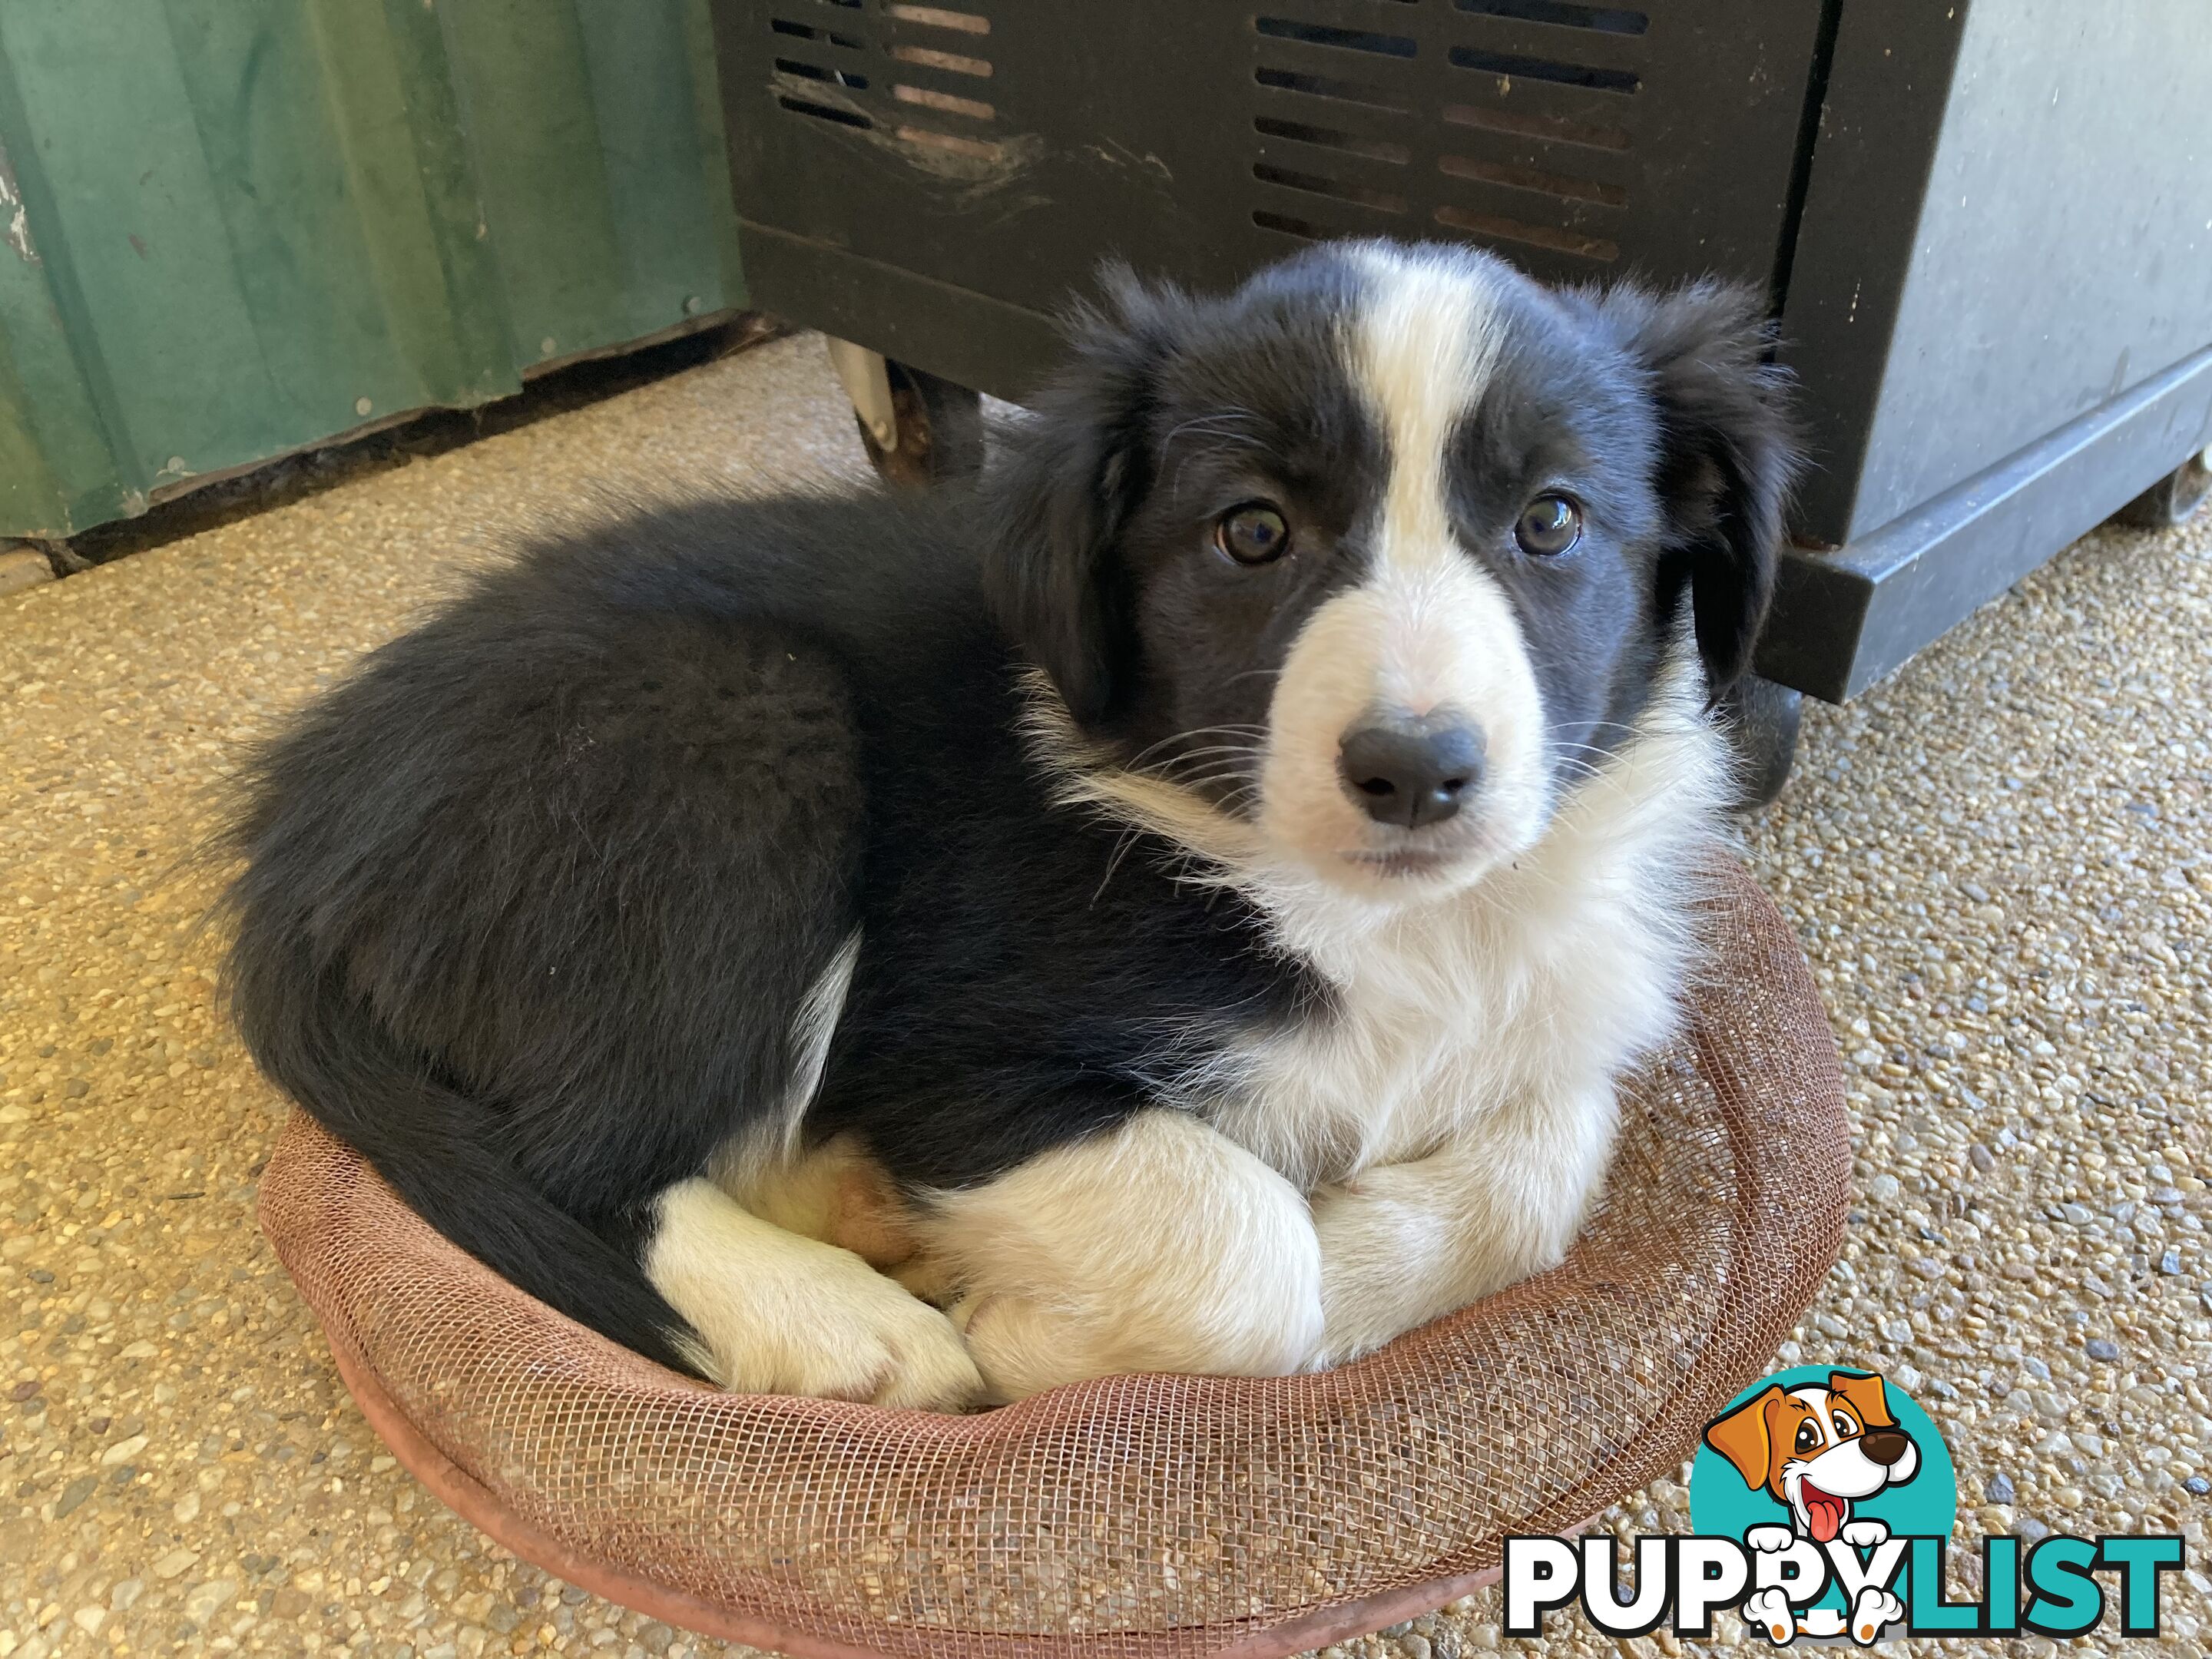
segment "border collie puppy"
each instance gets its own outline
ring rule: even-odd
[[[1714,838],[1729,780],[1710,697],[1741,673],[1768,597],[1793,451],[1756,298],[1722,289],[1556,294],[1464,247],[1321,246],[1212,300],[1118,282],[1110,309],[1080,321],[1068,376],[1010,432],[980,493],[715,502],[653,511],[538,546],[368,661],[262,754],[240,816],[232,981],[238,1021],[260,1065],[448,1237],[553,1307],[641,1352],[726,1386],[945,1408],[1120,1370],[1277,1374],[1334,1364],[1560,1260],[1599,1186],[1615,1130],[1615,1074],[1671,1031],[1699,849]]]

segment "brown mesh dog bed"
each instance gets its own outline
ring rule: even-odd
[[[1493,1577],[1504,1535],[1566,1531],[1687,1455],[1702,1425],[1762,1370],[1816,1290],[1841,1241],[1850,1159],[1836,1048],[1798,946],[1779,914],[1742,872],[1717,880],[1705,916],[1712,955],[1684,1042],[1624,1085],[1624,1129],[1606,1200],[1564,1265],[1329,1374],[1273,1381],[1149,1376],[1107,1378],[966,1419],[805,1399],[720,1395],[621,1350],[517,1291],[433,1233],[350,1152],[295,1113],[264,1177],[262,1224],[325,1328],[345,1382],[397,1456],[448,1504],[507,1547],[568,1580],[676,1625],[814,1659],[868,1654],[970,1659],[1286,1654],[1426,1612]]]

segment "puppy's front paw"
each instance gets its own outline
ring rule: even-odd
[[[1247,1294],[1195,1310],[1161,1300],[1135,1309],[1082,1304],[1075,1301],[1002,1291],[969,1296],[950,1310],[994,1401],[1012,1401],[1066,1383],[1127,1372],[1163,1371],[1215,1375],[1278,1376],[1298,1370],[1319,1338],[1320,1310],[1309,1269],[1282,1282],[1257,1278]]]
[[[788,1394],[951,1411],[975,1403],[982,1392],[981,1379],[950,1321],[850,1252],[783,1230],[744,1210],[704,1179],[679,1183],[665,1193],[644,1265],[648,1280],[691,1326],[706,1350],[702,1368],[732,1392]]]
[[[1112,1368],[1091,1352],[1088,1333],[1072,1327],[1063,1310],[1056,1318],[1054,1310],[1031,1298],[1013,1293],[961,1297],[948,1312],[983,1381],[987,1399],[1000,1403],[1018,1400],[1060,1384],[1108,1373]]]
[[[1778,1586],[1755,1592],[1742,1603],[1741,1616],[1747,1624],[1761,1629],[1773,1645],[1779,1647],[1790,1644],[1797,1634],[1796,1617],[1785,1592]]]
[[[915,1297],[896,1283],[851,1257],[852,1271],[817,1271],[806,1279],[805,1301],[791,1308],[788,1322],[766,1320],[714,1346],[724,1387],[733,1392],[775,1392],[948,1412],[963,1410],[983,1396],[983,1381],[954,1326],[943,1313]]]
[[[1869,1585],[1861,1591],[1853,1606],[1849,1632],[1853,1640],[1862,1646],[1873,1644],[1887,1626],[1903,1620],[1905,1609],[1900,1598],[1886,1590]]]
[[[1416,1206],[1401,1201],[1391,1192],[1390,1172],[1376,1172],[1356,1183],[1325,1188],[1312,1199],[1313,1223],[1321,1253],[1323,1334],[1309,1367],[1316,1370],[1340,1364],[1372,1351],[1445,1309],[1432,1304],[1445,1298],[1422,1270],[1435,1251],[1436,1222]]]
[[[1422,1160],[1367,1169],[1344,1183],[1317,1191],[1311,1199],[1313,1224],[1322,1251],[1325,1336],[1312,1368],[1338,1364],[1378,1348],[1403,1333],[1558,1263],[1577,1224],[1565,1207],[1489,1201],[1474,1190],[1474,1180],[1462,1162],[1440,1155]]]
[[[1777,1525],[1760,1525],[1747,1528],[1742,1535],[1746,1545],[1755,1552],[1765,1553],[1778,1553],[1790,1549],[1795,1535],[1790,1527]]]
[[[1841,1528],[1839,1535],[1844,1542],[1856,1549],[1869,1549],[1878,1547],[1887,1540],[1889,1533],[1886,1523],[1877,1519],[1865,1518],[1848,1522]]]

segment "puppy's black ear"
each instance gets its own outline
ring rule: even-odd
[[[1661,420],[1661,453],[1655,477],[1669,524],[1669,549],[1661,562],[1661,614],[1670,615],[1687,587],[1698,642],[1716,696],[1745,672],[1773,590],[1788,495],[1802,465],[1797,428],[1790,410],[1790,377],[1767,358],[1773,339],[1763,299],[1754,289],[1705,282],[1662,295],[1621,289],[1602,298],[1599,309],[1650,373]]]
[[[1030,417],[1006,431],[984,488],[992,514],[984,574],[987,594],[1003,629],[1052,680],[1078,723],[1091,726],[1112,719],[1128,696],[1139,656],[1130,580],[1118,556],[1118,540],[1152,483],[1151,425],[1158,374],[1183,300],[1171,291],[1148,289],[1122,266],[1103,272],[1107,303],[1078,309],[1067,325],[1073,362],[1036,402]]]

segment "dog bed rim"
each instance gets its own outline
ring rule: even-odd
[[[370,1374],[334,1344],[329,1346],[336,1370],[369,1427],[404,1468],[454,1513],[520,1559],[617,1605],[686,1631],[803,1659],[886,1659],[881,1651],[729,1612],[691,1594],[585,1557],[515,1512],[428,1440]],[[1281,1654],[1324,1647],[1432,1612],[1498,1582],[1502,1565],[1470,1574],[1449,1576],[1320,1609],[1295,1621],[1256,1631],[1215,1650],[1212,1659],[1273,1659]],[[1558,1534],[1571,1540],[1595,1524],[1601,1510]]]
[[[862,1617],[829,1634],[808,1606],[796,1620],[775,1604],[749,1611],[686,1588],[678,1562],[632,1549],[614,1560],[568,1543],[549,1519],[522,1505],[532,1487],[504,1498],[492,1477],[472,1472],[465,1445],[449,1454],[432,1429],[421,1427],[376,1369],[376,1339],[341,1293],[343,1279],[325,1282],[313,1274],[330,1225],[352,1225],[353,1187],[365,1168],[342,1170],[346,1179],[325,1188],[299,1179],[285,1153],[308,1156],[307,1140],[329,1138],[296,1114],[276,1152],[285,1173],[262,1190],[262,1223],[324,1323],[337,1368],[373,1431],[434,1495],[517,1556],[629,1608],[702,1634],[764,1646],[805,1659],[878,1659],[917,1654],[907,1627],[878,1633],[879,1620]],[[1727,1024],[1709,1031],[1704,997],[1698,998],[1686,1036],[1698,1053],[1697,1069],[1710,1085],[1734,1079],[1720,1094],[1721,1121],[1731,1143],[1747,1133],[1765,1066],[1778,1066],[1795,1093],[1795,1111],[1837,1165],[1833,1191],[1822,1182],[1818,1217],[1792,1207],[1783,1231],[1803,1249],[1800,1271],[1826,1267],[1844,1239],[1850,1177],[1846,1112],[1835,1048],[1793,928],[1741,866],[1726,860],[1716,871],[1728,878],[1714,894],[1717,917],[1747,922],[1746,943],[1765,963],[1754,978],[1771,981],[1779,994],[1778,1032],[1810,1014],[1806,1030],[1745,1071],[1738,1029]],[[1279,1624],[1255,1601],[1250,1620],[1224,1606],[1226,1618],[1111,1632],[1158,1638],[1189,1659],[1270,1659],[1385,1627],[1429,1611],[1498,1580],[1498,1565],[1454,1572],[1474,1565],[1463,1554],[1430,1558],[1429,1571],[1412,1582],[1343,1601],[1327,1602]],[[1073,1632],[1052,1626],[980,1626],[962,1620],[934,1626],[937,1638],[1011,1659],[1060,1659],[1090,1647]],[[1707,1326],[1699,1358],[1731,1374],[1761,1355],[1775,1336],[1759,1334],[1775,1311],[1802,1313],[1803,1302],[1791,1291],[1773,1309],[1754,1306],[1749,1325],[1727,1321]],[[1601,1459],[1604,1488],[1558,1493],[1570,1501],[1508,1530],[1574,1537],[1596,1518],[1568,1522],[1584,1503],[1601,1512],[1616,1493],[1661,1470],[1613,1468]],[[1762,1182],[1733,1183],[1727,1206],[1737,1213],[1731,1237],[1772,1207],[1755,1196]],[[1494,1304],[1534,1296],[1542,1304],[1548,1273],[1485,1302]],[[969,1429],[1020,1414],[1018,1408],[959,1424]],[[556,1323],[568,1323],[539,1306],[537,1312]],[[1613,1287],[1594,1282],[1601,1297]]]

